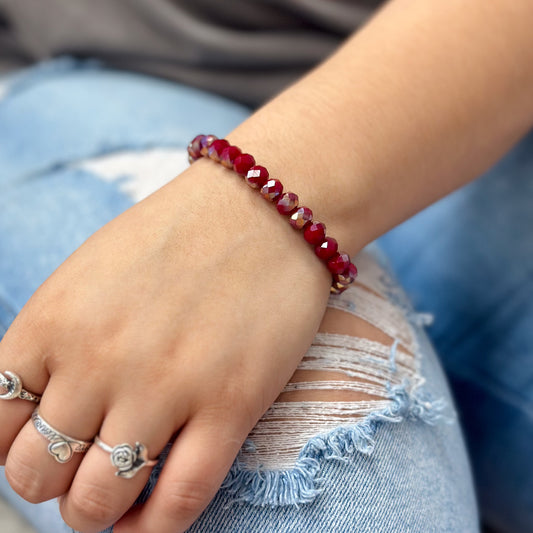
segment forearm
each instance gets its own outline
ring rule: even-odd
[[[439,198],[478,176],[507,151],[533,124],[533,38],[530,23],[533,18],[533,3],[527,0],[494,0],[489,3],[482,0],[396,0],[391,2],[328,60],[266,105],[228,136],[230,140],[252,154],[291,190],[299,194],[301,202],[314,210],[315,217],[328,225],[328,233],[338,238],[343,249],[353,253],[370,241]]]

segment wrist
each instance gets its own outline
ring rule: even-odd
[[[179,198],[179,203],[187,208],[185,212],[179,210],[188,220],[182,220],[182,226],[193,229],[201,241],[200,248],[219,251],[227,250],[227,256],[237,255],[241,257],[237,264],[227,267],[243,277],[251,272],[278,271],[278,263],[283,263],[283,270],[296,281],[309,280],[319,293],[328,294],[331,283],[331,275],[318,258],[314,256],[313,250],[304,240],[299,231],[295,231],[277,211],[276,206],[267,201],[234,172],[208,159],[202,158],[169,184],[173,188],[167,192],[171,198]]]
[[[285,190],[297,193],[300,205],[309,207],[313,213],[313,220],[322,222],[326,227],[328,236],[332,236],[339,242],[339,248],[354,256],[371,240],[361,223],[365,209],[364,195],[358,194],[356,180],[353,175],[343,175],[343,168],[336,168],[334,161],[328,160],[327,154],[321,157],[308,158],[304,140],[298,138],[293,130],[282,130],[276,139],[256,133],[264,128],[257,129],[255,120],[253,126],[245,124],[226,137],[230,143],[238,146],[245,152],[253,154],[258,164],[263,165],[268,169],[270,176],[282,182]]]
[[[255,190],[268,202],[275,206],[278,212],[303,238],[313,249],[315,254],[324,264],[331,275],[331,286],[330,291],[335,294],[339,294],[348,288],[357,276],[357,269],[351,260],[349,253],[339,247],[338,241],[329,233],[325,235],[327,230],[325,224],[315,218],[311,209],[301,203],[297,194],[286,189],[280,180],[272,177],[266,167],[258,164],[251,154],[242,152],[240,148],[235,145],[231,145],[227,139],[219,139],[215,136],[210,134],[198,134],[188,145],[189,160],[191,164],[203,158],[228,169],[234,174],[241,176],[248,186]]]

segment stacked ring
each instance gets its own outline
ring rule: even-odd
[[[93,442],[76,439],[60,432],[43,419],[39,412],[39,406],[32,412],[31,419],[36,430],[49,442],[48,451],[58,463],[68,463],[72,458],[74,453],[85,453],[92,446]],[[144,467],[157,465],[158,459],[152,460],[148,459],[148,450],[143,444],[136,442],[134,447],[126,443],[112,447],[106,444],[97,435],[94,442],[102,449],[110,454],[111,464],[117,469],[115,476],[129,479],[135,476],[138,471]],[[8,391],[0,395],[1,400],[10,400],[18,398],[37,403],[41,401],[41,396],[31,393],[23,388],[21,378],[13,372],[7,371],[0,373],[0,387]]]

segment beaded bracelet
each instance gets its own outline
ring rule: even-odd
[[[269,201],[275,204],[279,213],[289,217],[289,222],[296,230],[302,230],[304,238],[308,243],[314,246],[315,253],[326,265],[332,277],[331,293],[340,294],[354,281],[357,275],[357,268],[351,261],[349,255],[344,252],[338,252],[338,243],[334,238],[326,236],[326,229],[325,225],[312,219],[313,215],[310,208],[298,205],[298,197],[295,193],[283,191],[283,185],[279,180],[271,178],[266,168],[260,165],[256,165],[255,159],[249,154],[243,154],[238,147],[230,145],[226,139],[219,139],[213,135],[198,135],[188,144],[189,164],[203,157],[207,157],[244,177],[246,181],[252,188],[259,189],[262,196]]]

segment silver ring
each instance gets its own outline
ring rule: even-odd
[[[48,446],[48,451],[58,463],[66,463],[71,460],[74,453],[85,453],[93,443],[72,438],[60,432],[51,426],[40,416],[38,407],[32,412],[32,421],[37,431],[51,443]]]
[[[153,460],[148,459],[148,449],[142,444],[137,441],[134,448],[129,444],[125,443],[112,447],[103,442],[97,435],[93,442],[103,450],[110,454],[110,459],[111,463],[117,470],[115,473],[116,476],[128,479],[133,478],[140,469],[144,467],[148,467],[156,465],[158,461],[157,459]]]
[[[0,386],[8,391],[4,394],[0,394],[0,400],[12,400],[18,398],[36,403],[40,402],[42,396],[29,392],[22,387],[22,379],[15,373],[10,371],[6,371],[3,373],[0,372]]]

